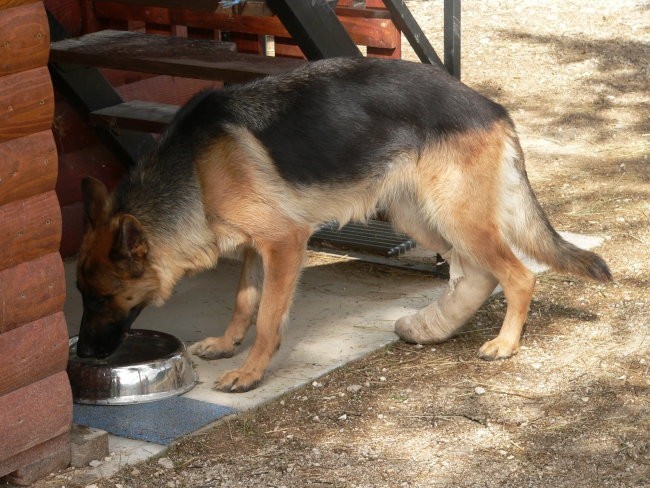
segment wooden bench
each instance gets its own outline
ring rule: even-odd
[[[52,43],[49,60],[54,62],[170,75],[174,76],[231,82],[243,82],[268,75],[289,71],[303,64],[302,60],[286,58],[262,56],[235,52],[235,47],[233,43],[201,39],[192,39],[125,31],[105,30]]]
[[[273,36],[275,40],[275,56],[302,57],[302,53],[280,20],[262,0],[249,0],[235,8],[222,8],[218,0],[206,0],[187,2],[183,0],[95,0],[93,12],[99,26],[132,30],[141,29],[151,32],[161,31],[170,32],[178,28],[218,38],[225,32],[237,44],[239,52],[263,54],[263,36]],[[357,45],[366,46],[369,56],[401,58],[401,35],[391,20],[390,13],[385,8],[371,7],[365,5],[384,5],[379,1],[365,2],[360,8],[357,1],[339,0],[335,12],[347,32]]]
[[[137,101],[126,102],[94,111],[90,114],[89,121],[92,125],[108,127],[114,130],[132,130],[156,133],[161,133],[171,121],[180,107],[175,105],[143,101],[135,100]]]

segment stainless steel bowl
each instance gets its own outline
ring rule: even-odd
[[[148,402],[182,394],[188,391],[195,385],[197,378],[188,353],[183,343],[172,335],[156,331],[138,329],[131,331],[125,340],[111,356],[101,360],[95,359],[79,358],[76,354],[77,337],[71,337],[67,370],[72,388],[73,398],[76,403],[114,405]]]

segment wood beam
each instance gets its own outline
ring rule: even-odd
[[[312,60],[342,56],[361,56],[361,53],[348,34],[329,4],[323,0],[313,0],[309,2],[302,0],[267,0],[268,4],[300,47],[307,59]]]

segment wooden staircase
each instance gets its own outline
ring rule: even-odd
[[[109,83],[103,81],[99,68],[231,83],[241,83],[265,76],[293,70],[305,62],[305,56],[311,59],[331,55],[362,55],[356,45],[365,46],[366,56],[401,58],[401,35],[390,17],[395,14],[402,24],[405,17],[396,0],[339,0],[333,11],[325,2],[310,7],[304,0],[249,0],[239,7],[223,10],[218,0],[194,0],[190,2],[175,0],[94,0],[95,27],[110,27],[69,39],[54,27],[50,55],[50,63],[54,78],[78,103],[88,120],[128,164],[132,164],[149,152],[155,143],[150,133],[160,133],[170,122],[180,106],[146,100],[123,100]],[[313,241],[344,248],[357,247],[365,252],[394,257],[414,247],[414,243],[383,228],[376,240],[360,226],[347,226],[342,233],[325,229]],[[262,41],[273,35],[275,54],[268,57]],[[440,62],[429,45],[428,61]],[[392,13],[385,5],[393,6]]]

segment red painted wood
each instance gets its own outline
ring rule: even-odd
[[[81,182],[84,176],[92,176],[105,182],[111,189],[119,182],[125,172],[124,166],[120,163],[109,149],[99,143],[76,151],[62,154],[59,163],[59,177],[57,181],[56,189],[60,205],[65,206],[75,202],[81,201]]]
[[[0,248],[0,270],[18,265],[23,262],[29,261],[58,250],[61,236],[61,218],[58,201],[54,190],[39,195],[0,206],[0,220],[2,224],[5,242]]]
[[[193,27],[214,29],[242,33],[283,37],[290,37],[289,33],[276,16],[227,15],[223,13],[181,9],[172,9],[131,4],[107,2],[97,2],[95,12],[97,17],[109,19],[124,20],[139,20],[154,24],[167,25],[173,24]],[[380,47],[397,47],[389,44],[394,43],[394,37],[391,32],[394,27],[391,21],[387,19],[367,18],[352,16],[339,18],[355,43],[362,45]]]
[[[8,331],[26,323],[62,310],[66,292],[63,265],[59,253],[55,252],[40,258],[0,271],[0,333]]]
[[[38,2],[40,0],[0,0],[0,10],[6,9],[18,6],[25,5]]]
[[[20,138],[14,139],[0,144],[0,205],[49,191],[55,188],[58,170],[57,165],[57,152],[52,133],[49,129],[44,131]]]
[[[86,147],[99,144],[99,140],[94,130],[88,126],[77,110],[64,98],[55,92],[56,102],[54,119],[53,124],[53,131],[57,147],[58,153],[62,154],[77,151]]]
[[[80,0],[44,0],[43,2],[46,8],[58,21],[70,36],[77,36],[82,34],[82,14]]]
[[[39,2],[5,10],[0,15],[0,30],[1,34],[0,59],[0,76],[47,65],[49,50],[49,32],[47,18],[43,4]]]
[[[66,206],[61,208],[63,226],[62,239],[60,245],[60,253],[63,258],[71,257],[77,254],[81,243],[84,231],[84,214],[83,205],[80,201]]]
[[[176,105],[182,105],[190,99],[193,95],[202,90],[209,88],[221,88],[223,83],[216,81],[164,76],[155,76],[117,87],[116,90],[125,101],[140,100]]]
[[[42,67],[0,77],[0,142],[24,136],[49,129],[52,123],[54,111],[54,96],[48,68],[44,66]]]
[[[52,472],[67,467],[70,462],[70,435],[66,433],[56,437],[8,458],[4,459],[0,455],[0,476],[8,475],[6,479],[9,483],[21,486],[28,486],[37,480]]]
[[[0,397],[0,412],[2,412],[2,422],[0,422],[0,459],[7,459],[51,439],[55,438],[69,431],[72,420],[72,396],[67,374],[64,370],[60,372]]]
[[[65,318],[62,311],[23,325],[0,335],[0,389],[0,396],[28,385],[66,369],[68,357],[68,333]]]

